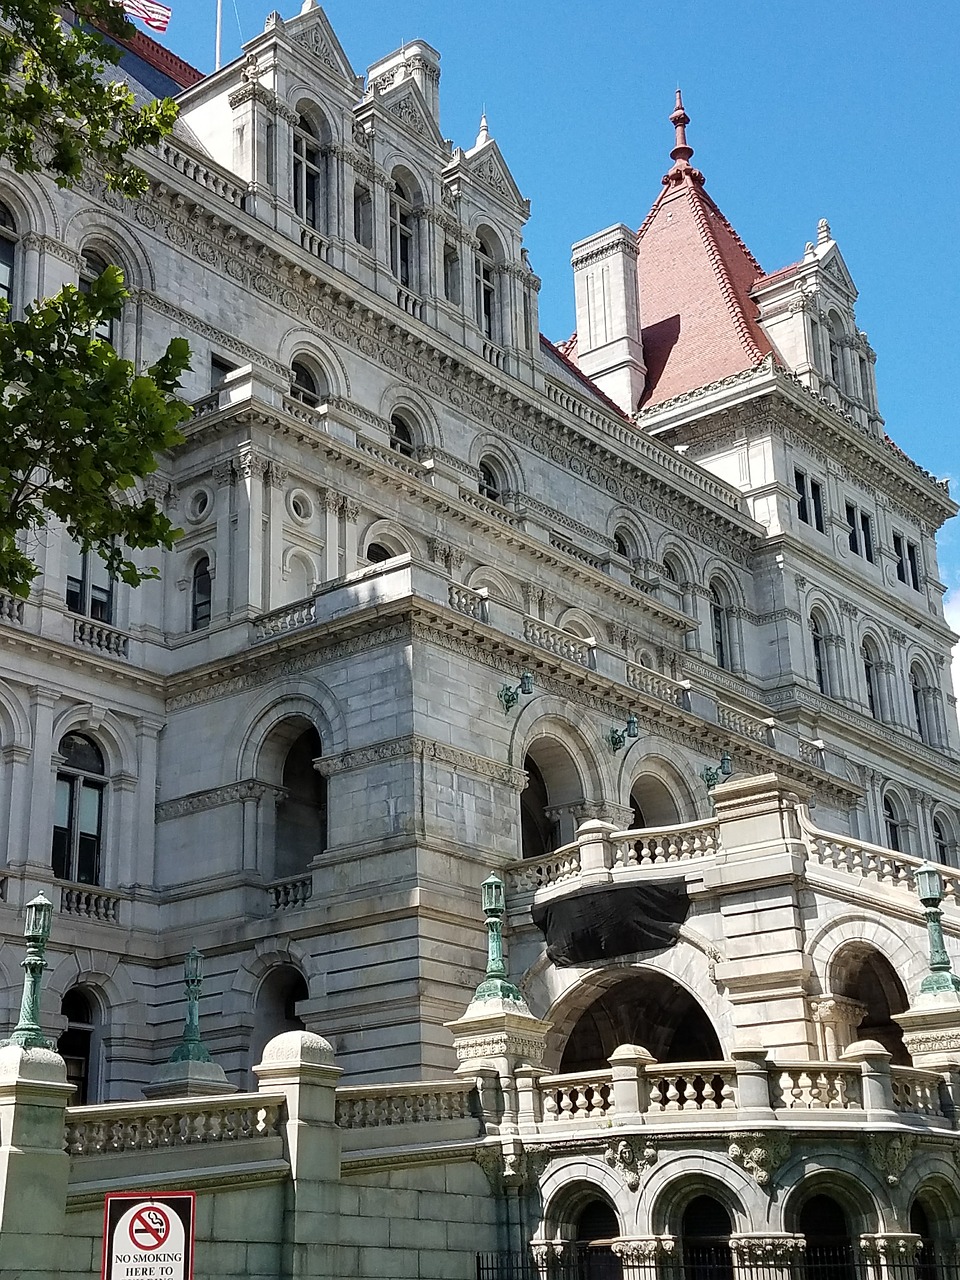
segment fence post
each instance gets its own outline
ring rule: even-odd
[[[612,1085],[615,1113],[618,1123],[640,1122],[649,1108],[649,1086],[644,1068],[657,1062],[645,1047],[629,1044],[618,1047],[608,1059],[612,1073]]]
[[[745,1045],[732,1051],[730,1057],[736,1065],[738,1104],[738,1110],[752,1120],[770,1120],[774,1118],[771,1105],[769,1076],[770,1064],[766,1050],[761,1045]]]
[[[577,833],[577,840],[580,850],[581,884],[585,886],[603,884],[612,881],[613,849],[609,838],[611,833],[617,829],[613,823],[592,819],[580,824]]]
[[[891,1055],[877,1040],[854,1041],[841,1055],[841,1060],[861,1064],[863,1104],[868,1122],[872,1119],[892,1120],[896,1115],[890,1067]]]

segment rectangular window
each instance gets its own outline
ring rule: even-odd
[[[848,536],[848,544],[851,551],[856,555],[860,555],[859,530],[856,507],[850,503],[845,504],[845,519],[850,528]]]
[[[366,187],[358,184],[354,191],[354,238],[357,243],[366,248],[372,248],[373,242],[373,209],[371,191]]]
[[[810,494],[813,511],[814,525],[817,530],[822,533],[825,531],[823,499],[823,492],[821,484],[815,480],[811,480],[810,485]]]
[[[800,468],[795,468],[794,473],[795,486],[798,496],[798,517],[800,521],[814,527],[820,532],[825,532],[823,498],[823,489],[820,482],[809,477]]]
[[[457,250],[453,245],[447,244],[444,250],[443,264],[444,268],[444,294],[447,301],[454,304],[459,304],[461,299],[460,284],[460,259]]]
[[[872,522],[871,518],[867,513],[860,512],[860,520],[862,539],[863,555],[869,562],[874,563],[874,551],[872,529]]]
[[[223,383],[226,378],[237,366],[217,355],[212,354],[210,361],[210,391],[217,390]]]
[[[102,559],[94,551],[84,552],[76,543],[70,542],[67,549],[65,603],[69,612],[82,615],[103,623],[111,623],[113,618],[113,582]]]
[[[896,567],[896,571],[898,580],[905,583],[907,580],[907,569],[904,539],[900,534],[895,532],[893,535],[893,547],[897,562]]]
[[[795,469],[794,473],[795,485],[798,495],[798,516],[801,522],[808,524],[810,523],[810,514],[808,505],[807,488],[807,477],[805,473],[799,469]]]

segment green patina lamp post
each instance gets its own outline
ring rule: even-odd
[[[202,989],[202,953],[195,947],[187,953],[184,963],[184,981],[186,996],[186,1014],[183,1032],[180,1043],[175,1048],[170,1058],[170,1062],[200,1062],[207,1063],[213,1061],[201,1040],[199,1028],[199,1002]]]
[[[734,773],[732,761],[729,751],[724,749],[717,765],[706,765],[701,771],[700,776],[709,792],[720,783],[729,779]]]
[[[4,1045],[15,1044],[25,1049],[51,1047],[51,1041],[42,1033],[39,1023],[40,998],[42,975],[45,968],[45,949],[49,937],[52,917],[52,903],[41,893],[27,904],[24,933],[27,943],[26,953],[21,965],[25,972],[19,1019],[18,1023],[10,1037],[0,1043]]]
[[[952,973],[950,959],[945,947],[941,919],[940,904],[944,895],[942,878],[934,865],[925,861],[915,872],[915,882],[918,896],[925,911],[929,945],[929,973],[923,980],[920,988],[921,994],[945,992],[960,992],[960,978]]]
[[[508,981],[503,958],[502,933],[502,922],[505,909],[504,881],[492,873],[481,885],[481,900],[487,928],[488,954],[485,978],[477,988],[473,999],[481,1001],[499,999],[523,1003],[523,998],[518,988]]]

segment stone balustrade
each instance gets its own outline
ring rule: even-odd
[[[313,890],[312,876],[308,875],[276,880],[265,887],[270,907],[274,911],[283,911],[303,906],[311,899]]]
[[[316,599],[311,597],[293,603],[263,615],[256,621],[256,635],[258,640],[273,639],[316,622]]]
[[[488,604],[486,591],[478,592],[456,583],[451,583],[448,592],[448,602],[451,608],[467,617],[479,622],[486,623],[488,619]]]
[[[74,619],[73,638],[74,643],[112,658],[128,658],[128,637],[122,632],[98,622],[83,618]]]
[[[224,1098],[201,1098],[194,1101],[178,1098],[147,1103],[127,1103],[66,1108],[64,1146],[67,1153],[74,1158],[181,1147],[192,1144],[210,1144],[262,1139],[279,1136],[285,1103],[284,1095],[232,1094]]]
[[[526,859],[509,865],[503,872],[508,890],[523,893],[558,884],[579,877],[581,868],[579,844],[571,844],[561,847],[544,859]]]
[[[24,618],[24,600],[5,593],[0,593],[0,623],[11,625],[22,625]]]
[[[476,1120],[478,1111],[475,1091],[472,1084],[459,1080],[405,1083],[376,1086],[348,1086],[337,1089],[336,1122],[343,1129],[373,1129],[391,1126],[434,1124],[449,1121]]]
[[[735,709],[718,702],[717,712],[719,725],[729,731],[764,745],[768,744],[776,721],[771,717],[761,718]]]
[[[78,884],[62,884],[60,892],[60,911],[64,914],[107,924],[121,924],[121,905],[124,901],[124,897],[116,893],[109,893],[99,888]]]
[[[634,689],[674,706],[682,706],[686,695],[692,684],[687,680],[677,681],[650,668],[630,663],[626,665],[626,682]]]
[[[634,829],[611,833],[610,840],[613,850],[613,867],[651,866],[682,862],[714,856],[720,847],[720,835],[718,823],[714,818],[697,822],[650,829]]]
[[[940,1130],[954,1128],[956,1121],[946,1079],[937,1072],[889,1066],[884,1056],[877,1057],[866,1042],[859,1057],[836,1062],[776,1062],[741,1051],[736,1062],[653,1063],[646,1051],[629,1045],[615,1052],[610,1070],[540,1076],[526,1110],[521,1106],[520,1126],[548,1133],[560,1126],[609,1128],[611,1123],[618,1125],[683,1123],[691,1118],[743,1124],[744,1107],[756,1118],[757,1111],[767,1111],[771,1121],[806,1125],[813,1122],[864,1125],[871,1108],[881,1105],[889,1120],[901,1115],[912,1125],[919,1123]]]
[[[526,617],[524,621],[523,634],[524,640],[541,648],[557,657],[592,669],[595,665],[595,641],[581,639],[535,618]]]

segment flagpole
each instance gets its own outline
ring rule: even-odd
[[[217,0],[216,15],[216,33],[215,56],[215,70],[219,70],[221,65],[222,14],[222,0]]]

